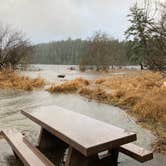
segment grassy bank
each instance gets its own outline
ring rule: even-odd
[[[18,89],[30,91],[36,88],[40,88],[44,86],[45,84],[45,83],[44,79],[40,78],[32,79],[28,77],[22,76],[21,76],[15,71],[7,70],[4,70],[0,71],[0,89]]]
[[[136,118],[138,123],[139,123],[145,127],[152,130],[156,135],[158,137],[158,141],[155,145],[155,149],[159,152],[166,153],[166,127],[165,129],[166,123],[166,79],[162,77],[161,73],[155,73],[148,71],[142,72],[137,72],[123,76],[116,76],[104,78],[99,79],[90,81],[82,79],[78,79],[66,82],[62,84],[54,84],[47,90],[53,93],[67,93],[72,92],[78,93],[90,99],[94,99],[100,102],[111,104],[121,107],[127,110],[128,113]]]

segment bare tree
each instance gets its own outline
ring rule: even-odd
[[[94,34],[89,40],[87,44],[86,51],[85,55],[83,56],[81,60],[80,67],[81,70],[85,70],[88,65],[97,67],[96,68],[96,70],[108,70],[110,65],[111,65],[113,69],[114,65],[119,65],[123,63],[125,55],[126,55],[124,45],[121,41],[121,44],[119,41],[109,37],[107,34],[99,31],[98,31],[94,33]]]
[[[90,61],[92,65],[95,65],[97,70],[105,70],[109,68],[109,62],[108,60],[110,48],[109,42],[109,38],[108,38],[107,34],[99,32],[96,32],[92,38],[90,40],[89,46],[89,50],[88,54],[89,52]]]
[[[23,64],[28,62],[29,59],[30,61],[30,56],[31,54],[32,48],[29,41],[26,39],[23,33],[18,31],[14,30],[8,26],[6,26],[0,25],[0,68],[3,68],[11,66],[13,68],[14,68],[19,64]]]

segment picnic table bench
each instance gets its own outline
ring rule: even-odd
[[[131,143],[136,140],[136,134],[106,123],[91,118],[84,115],[55,106],[50,106],[48,107],[40,107],[31,111],[22,111],[22,114],[41,126],[41,130],[39,138],[39,143],[37,148],[32,145],[28,140],[19,134],[15,131],[11,132],[2,131],[5,136],[15,152],[25,165],[31,166],[35,166],[34,164],[28,163],[31,157],[30,156],[33,156],[34,161],[41,163],[36,165],[41,165],[49,166],[53,164],[40,152],[44,150],[49,151],[55,151],[59,148],[68,148],[68,153],[67,158],[65,162],[65,166],[107,166],[112,164],[112,166],[118,166],[118,156],[119,152],[126,154],[141,162],[147,161],[153,158],[152,152],[150,152]],[[22,146],[26,148],[29,152],[31,149],[31,154],[26,153],[22,151]],[[99,155],[99,153],[107,150],[107,153],[103,155]],[[24,157],[29,156],[29,158]]]

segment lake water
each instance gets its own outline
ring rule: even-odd
[[[69,80],[74,79],[78,77],[82,77],[86,79],[92,79],[99,78],[105,76],[110,76],[114,74],[126,74],[124,73],[114,73],[110,74],[105,72],[102,73],[89,71],[85,72],[81,72],[79,71],[79,67],[75,65],[70,66],[66,65],[32,65],[29,69],[28,71],[22,72],[22,74],[29,76],[33,78],[40,76],[44,78],[49,81],[58,81]],[[57,76],[59,75],[65,75],[65,78],[63,79],[59,79]],[[138,69],[138,66],[127,67],[130,68]],[[75,69],[73,70],[69,69],[71,68]]]
[[[155,142],[155,137],[148,131],[142,128],[136,124],[134,120],[130,117],[122,110],[116,107],[110,105],[98,103],[94,101],[89,101],[88,99],[81,97],[77,95],[69,94],[51,94],[48,92],[43,90],[30,92],[10,90],[0,90],[0,129],[13,127],[25,133],[31,139],[36,142],[40,128],[35,124],[20,114],[20,110],[32,109],[41,106],[57,105],[80,113],[111,124],[115,125],[130,131],[136,132],[138,140],[136,143],[151,150],[151,143]],[[35,65],[35,71],[26,71],[21,73],[26,76],[35,77],[39,76],[44,78],[48,81],[62,81],[65,79],[70,80],[79,77],[90,79],[111,75],[107,73],[101,73],[103,74],[89,72],[81,73],[77,70],[70,70],[68,66],[44,65]],[[9,156],[12,156],[12,152],[8,144],[4,140],[0,140],[0,165],[6,166],[10,165]],[[161,166],[165,166],[166,162],[165,155],[155,154],[155,159],[143,165],[148,166],[156,166],[158,163]],[[120,166],[138,166],[142,165],[135,161],[123,155],[120,155]],[[67,76],[63,79],[59,79],[56,75],[63,74]],[[77,69],[79,67],[73,66]]]

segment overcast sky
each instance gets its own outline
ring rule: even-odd
[[[0,0],[0,22],[4,24],[8,24],[25,32],[32,41],[34,43],[49,42],[47,41],[66,39],[69,37],[74,38],[85,38],[93,33],[94,31],[99,30],[109,33],[112,36],[119,39],[124,39],[124,32],[127,28],[129,23],[128,23],[126,15],[128,14],[128,10],[131,5],[136,1],[134,0]]]

